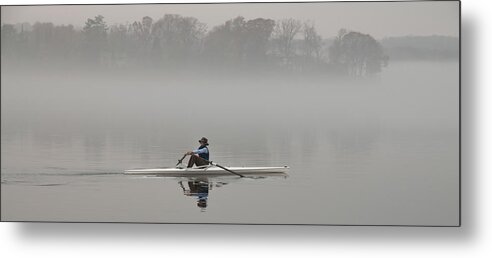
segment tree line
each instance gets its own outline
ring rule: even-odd
[[[19,29],[15,24],[3,24],[1,28],[2,58],[10,63],[32,61],[38,64],[84,65],[89,67],[120,68],[145,67],[161,69],[180,69],[194,67],[201,67],[227,69],[272,69],[299,72],[335,73],[356,77],[362,77],[379,73],[389,60],[384,53],[381,44],[370,35],[341,29],[329,46],[318,32],[313,22],[302,22],[292,18],[275,21],[271,19],[259,18],[248,20],[240,16],[227,21],[208,30],[206,25],[195,18],[172,14],[166,14],[155,22],[149,15],[132,23],[108,26],[102,15],[87,19],[83,28],[75,29],[73,25],[56,25],[49,23],[22,24]]]
[[[429,61],[459,61],[459,37],[433,35],[430,36],[415,36],[393,37],[383,38],[381,41],[386,54],[390,56],[392,61],[426,60]]]

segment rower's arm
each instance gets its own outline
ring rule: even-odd
[[[208,153],[208,148],[201,148],[203,149],[198,149],[193,151],[194,154],[199,154]]]

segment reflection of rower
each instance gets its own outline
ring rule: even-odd
[[[179,181],[179,184],[183,191],[183,194],[187,196],[197,196],[197,205],[203,213],[207,206],[208,197],[209,193],[213,186],[217,187],[221,187],[229,183],[223,182],[209,182],[207,178],[201,178],[199,179],[192,179],[184,182],[187,183],[189,189],[186,189],[184,185],[183,186],[183,181]]]
[[[207,206],[208,195],[209,191],[209,187],[212,187],[209,184],[208,180],[195,180],[191,181],[188,181],[188,184],[189,190],[186,190],[186,189],[183,185],[182,181],[178,182],[183,190],[185,196],[196,196],[197,198],[197,205],[203,212]]]

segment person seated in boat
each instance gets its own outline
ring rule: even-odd
[[[190,168],[194,166],[192,165],[201,166],[208,165],[209,163],[209,158],[208,139],[204,137],[202,137],[199,141],[200,145],[196,150],[187,152],[186,155],[191,155],[187,167]]]

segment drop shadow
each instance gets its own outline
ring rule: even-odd
[[[334,226],[256,225],[218,225],[196,224],[146,224],[92,223],[17,223],[17,228],[21,238],[27,240],[60,241],[58,240],[88,241],[88,239],[107,240],[132,240],[143,241],[148,240],[171,241],[184,241],[214,243],[218,240],[222,243],[233,242],[262,242],[267,240],[271,243],[295,244],[337,242],[365,243],[384,241],[390,243],[412,242],[433,244],[437,242],[454,242],[462,244],[471,241],[476,237],[477,220],[477,192],[476,188],[477,176],[477,119],[476,114],[478,109],[477,72],[477,50],[478,45],[476,32],[478,24],[475,18],[469,15],[462,17],[461,46],[461,195],[461,227],[420,227]]]
[[[461,75],[460,81],[461,89],[461,106],[461,144],[461,175],[460,179],[461,183],[461,230],[464,235],[470,238],[476,235],[477,224],[476,223],[478,217],[476,213],[477,209],[477,205],[476,201],[478,196],[477,191],[477,159],[478,155],[477,151],[478,145],[478,122],[477,113],[479,108],[478,95],[478,85],[476,79],[477,78],[478,48],[477,31],[484,31],[478,28],[479,24],[473,16],[469,15],[467,16],[463,15],[461,27],[461,63],[460,67]]]

